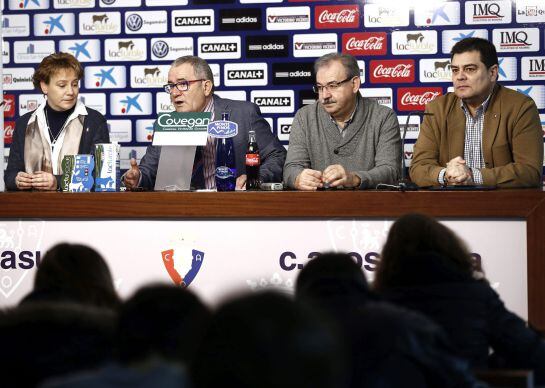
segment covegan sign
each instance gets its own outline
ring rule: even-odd
[[[208,126],[211,121],[211,112],[169,112],[167,113],[160,113],[154,125],[153,146],[177,146],[200,145],[206,145],[207,131]]]

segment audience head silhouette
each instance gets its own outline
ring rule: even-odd
[[[286,296],[270,292],[241,297],[225,304],[217,311],[192,369],[192,379],[196,388],[227,386],[243,388],[290,388],[311,387],[315,388],[338,387],[342,374],[342,367],[339,356],[337,339],[327,330],[313,312],[304,306],[300,306]]]
[[[456,234],[447,227],[430,217],[422,214],[408,214],[401,217],[392,225],[385,244],[383,248],[374,283],[374,289],[379,290],[395,286],[401,286],[421,282],[438,281],[444,277],[453,276],[457,278],[471,278],[481,271],[480,266],[471,256],[464,242],[459,239]],[[432,278],[432,273],[438,276]]]
[[[120,361],[126,364],[134,364],[156,359],[184,365],[191,362],[196,351],[199,346],[211,316],[209,309],[190,290],[168,285],[157,284],[144,287],[139,290],[120,307],[119,314],[119,320],[117,337]]]
[[[94,249],[84,245],[76,244],[61,243],[51,248],[45,255],[38,267],[35,278],[33,291],[24,298],[23,303],[42,300],[74,302],[108,308],[117,308],[119,304],[119,298],[116,292],[110,271],[107,264],[101,255]]]

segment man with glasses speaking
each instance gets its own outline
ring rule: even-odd
[[[316,60],[314,67],[316,78],[314,90],[318,95],[318,101],[298,110],[292,124],[288,152],[284,169],[284,181],[289,187],[301,190],[314,190],[326,188],[374,188],[380,183],[391,184],[399,180],[401,160],[401,143],[398,119],[394,111],[387,107],[380,105],[374,100],[362,97],[359,92],[361,83],[358,63],[352,56],[336,53],[330,53]]]
[[[257,105],[249,102],[224,99],[214,95],[213,73],[206,61],[196,56],[185,56],[177,59],[173,62],[168,74],[168,83],[164,87],[166,92],[170,94],[171,101],[177,112],[212,112],[212,120],[220,120],[223,113],[229,113],[231,121],[238,123],[238,134],[233,138],[237,172],[236,188],[241,189],[245,187],[246,180],[245,169],[245,155],[248,143],[248,131],[255,130],[261,160],[260,179],[264,182],[280,182],[282,178],[282,169],[285,159],[286,151],[276,136],[272,134],[270,127],[262,116]],[[123,177],[126,187],[130,189],[140,187],[147,189],[153,189],[155,182],[161,151],[161,147],[149,145],[138,167],[135,160],[131,159],[131,167]],[[191,187],[195,189],[215,189],[215,168],[216,148],[214,139],[209,136],[206,145],[197,148],[193,169],[194,171],[191,182]]]

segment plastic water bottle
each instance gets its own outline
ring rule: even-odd
[[[236,168],[234,146],[232,137],[228,137],[226,138],[217,138],[216,151],[216,162],[215,179],[217,191],[234,191],[236,184]],[[222,113],[222,121],[229,121],[229,113]]]

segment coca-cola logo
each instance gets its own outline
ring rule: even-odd
[[[317,29],[324,28],[330,29],[337,28],[359,28],[359,9],[358,5],[346,5],[344,6],[320,6],[316,7],[315,16],[315,24]]]
[[[320,14],[318,19],[320,23],[351,23],[355,20],[356,16],[356,10],[350,10],[344,9],[337,13],[331,12],[326,9]]]
[[[343,53],[354,55],[385,55],[387,47],[386,33],[352,33],[350,34],[343,34]]]
[[[376,60],[370,62],[370,81],[373,83],[380,83],[389,82],[393,83],[406,82],[414,82],[415,77],[414,69],[415,67],[414,60],[384,60],[380,61]]]
[[[348,41],[346,46],[347,50],[382,50],[384,38],[382,37],[371,37],[367,39],[363,40],[359,40],[353,37],[348,40]]]
[[[13,121],[5,121],[4,124],[4,144],[12,144],[13,132],[15,128],[15,122]]]
[[[423,94],[413,94],[410,92],[406,92],[401,98],[401,103],[404,105],[425,105],[429,102],[435,98],[441,94],[437,92],[427,92]]]
[[[15,115],[15,96],[11,94],[6,94],[3,96],[4,106],[4,117],[14,117]]]
[[[412,65],[403,64],[399,64],[394,67],[388,67],[381,65],[377,66],[374,71],[373,75],[378,78],[378,77],[401,78],[410,76]]]
[[[398,110],[404,111],[417,110],[424,110],[426,105],[431,101],[441,95],[442,95],[442,88],[436,87],[432,87],[428,88],[424,87],[415,87],[413,88],[398,88]]]
[[[245,162],[246,166],[259,166],[260,164],[260,155],[258,154],[246,154]]]

